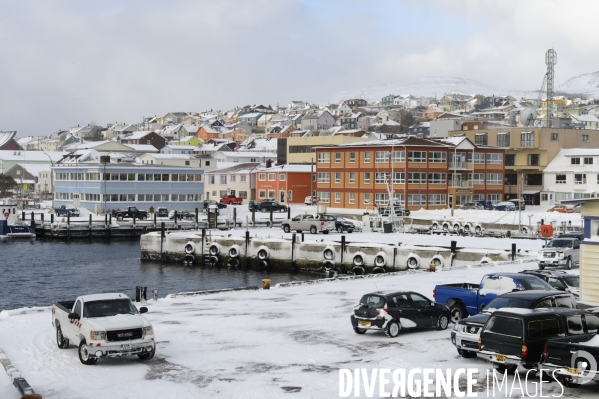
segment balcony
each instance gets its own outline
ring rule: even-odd
[[[451,178],[448,182],[448,187],[451,188],[472,188],[473,185],[471,179],[470,181],[462,180],[451,180]]]
[[[458,170],[469,170],[473,169],[473,165],[471,162],[459,161],[450,161],[449,164],[449,169]]]

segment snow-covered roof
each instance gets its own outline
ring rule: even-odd
[[[230,163],[220,163],[218,169],[211,171],[207,171],[206,174],[242,174],[249,173],[255,170],[258,166],[262,165],[258,162],[249,162],[247,163],[234,163],[231,167]]]
[[[43,172],[50,171],[51,167],[51,164],[35,164],[23,163],[19,163],[18,166],[23,168],[24,169],[29,173],[34,176],[38,176],[38,172]]]
[[[244,114],[239,116],[239,118],[254,118],[259,117],[263,114],[261,113],[247,113],[249,114]]]
[[[148,144],[123,144],[126,146],[131,148],[135,151],[140,152],[158,152],[158,149],[152,145]]]
[[[308,165],[282,165],[274,166],[267,168],[264,166],[258,168],[257,171],[268,172],[277,172],[300,173],[310,173],[312,169],[312,165],[306,164]]]
[[[580,157],[599,157],[599,149],[587,149],[577,148],[575,149],[562,149],[543,171],[545,173],[562,173],[566,174],[571,173],[580,173],[599,172],[599,160],[596,158],[592,164],[586,166],[581,160],[581,163],[577,165],[571,165],[571,158]]]
[[[190,159],[195,157],[195,155],[191,154],[178,154],[158,153],[147,153],[149,154],[144,154],[139,157],[146,156],[151,157],[157,159]]]
[[[571,118],[579,121],[586,122],[595,122],[595,123],[599,122],[599,118],[598,118],[594,115],[590,115],[587,114],[583,115],[571,115]]]
[[[15,150],[0,150],[0,160],[25,162],[28,161],[43,161],[50,162],[50,159],[55,162],[61,159],[67,152],[47,151],[44,152],[40,151],[35,151]]]
[[[168,145],[164,147],[167,148],[183,150],[195,150],[199,148],[195,146],[178,145],[174,144],[176,145]],[[183,139],[182,141],[184,141]]]
[[[233,151],[229,152],[221,152],[225,157],[236,158],[260,158],[264,157],[268,158],[272,158],[277,156],[277,154],[270,152],[258,152],[250,151],[240,152]]]

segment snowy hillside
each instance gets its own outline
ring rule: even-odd
[[[508,90],[504,88],[493,88],[471,79],[434,77],[425,77],[414,81],[399,83],[375,85],[364,89],[348,90],[337,93],[329,101],[334,102],[348,98],[364,98],[370,101],[380,100],[381,98],[390,94],[411,94],[415,96],[437,97],[439,100],[446,93],[454,93],[470,95],[476,94],[489,95],[505,95],[509,94],[517,98],[526,97],[537,98],[537,92],[533,91],[512,90]]]
[[[563,84],[558,86],[557,90],[561,92],[572,93],[584,94],[588,96],[596,98],[599,97],[599,71],[581,75],[571,78]]]

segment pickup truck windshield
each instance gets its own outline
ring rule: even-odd
[[[360,301],[360,305],[363,305],[374,308],[380,308],[384,307],[386,301],[383,297],[375,295],[364,295],[361,299]]]
[[[106,300],[86,302],[84,305],[84,313],[83,317],[91,318],[113,316],[120,314],[137,314],[138,312],[134,305],[132,303],[130,299],[116,299],[112,300]]]
[[[481,313],[491,314],[496,310],[508,307],[511,308],[530,308],[531,304],[531,301],[522,299],[512,298],[506,298],[498,297],[491,301],[484,309]]]
[[[547,244],[546,248],[571,248],[572,246],[573,240],[552,240]]]
[[[553,286],[552,288],[548,283],[535,277],[530,277],[532,278],[521,278],[518,280],[525,290],[553,290]]]

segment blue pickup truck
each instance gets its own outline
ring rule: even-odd
[[[437,304],[447,305],[451,312],[451,318],[454,323],[467,316],[478,314],[482,309],[485,306],[495,298],[500,295],[508,292],[526,290],[554,290],[550,285],[536,276],[529,275],[502,273],[494,273],[483,276],[480,284],[462,283],[437,285],[434,290],[433,296]]]

